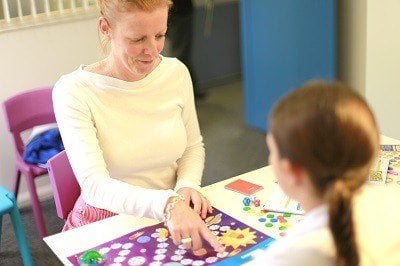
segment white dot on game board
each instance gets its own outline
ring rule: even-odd
[[[211,230],[216,230],[221,226],[217,225],[212,225],[208,228]]]
[[[183,259],[183,256],[179,255],[173,255],[172,257],[171,255],[171,260],[175,261],[179,261],[179,260]]]
[[[129,254],[130,252],[130,250],[123,250],[119,252],[118,255],[121,256],[125,256]]]
[[[182,244],[177,247],[180,249],[185,249]]]
[[[119,263],[125,261],[126,257],[116,257],[115,259],[114,257],[114,262]]]
[[[165,259],[166,255],[162,254],[160,254],[153,257],[153,259],[157,261],[161,261],[161,260]]]
[[[165,243],[160,243],[156,246],[159,248],[165,248],[169,246],[169,244],[164,242]]]
[[[159,236],[159,234],[157,233],[153,233],[152,232],[151,237],[156,238],[160,237]]]
[[[150,263],[149,266],[161,266],[162,264],[162,262],[158,261],[154,261]]]
[[[181,264],[185,265],[189,265],[194,261],[192,259],[184,259],[180,261]]]
[[[218,229],[221,231],[226,231],[231,228],[230,227],[230,226],[223,226]]]
[[[193,262],[192,265],[196,266],[200,266],[205,264],[205,262],[201,260],[197,260]]]
[[[212,233],[213,234],[217,236],[219,235],[219,231],[211,231]]]
[[[157,238],[157,241],[160,242],[164,242],[168,240],[167,238]]]
[[[109,252],[110,250],[110,248],[108,247],[103,247],[105,248],[101,248],[99,251],[100,254],[105,254]]]
[[[186,250],[178,249],[180,250],[176,250],[175,253],[175,254],[180,255],[182,255],[186,253]]]
[[[235,222],[231,222],[231,225],[235,225]]]
[[[147,251],[144,247],[143,249],[140,249],[141,254],[142,253],[145,253]]]
[[[163,254],[167,252],[167,249],[158,249],[154,251],[156,252],[154,253],[159,254]]]
[[[122,245],[122,249],[131,249],[129,248],[133,247],[134,244],[132,243],[124,243],[126,244]]]
[[[213,263],[217,261],[219,259],[216,257],[208,257],[208,259],[207,257],[205,261],[208,263]]]
[[[143,265],[145,263],[146,259],[144,257],[140,256],[136,256],[131,258],[128,260],[128,265],[135,266]]]
[[[229,253],[225,251],[226,252],[218,253],[217,252],[217,257],[221,258],[225,258]]]
[[[116,243],[114,244],[113,244],[110,246],[112,250],[113,249],[117,249],[121,248],[122,244],[120,243]]]

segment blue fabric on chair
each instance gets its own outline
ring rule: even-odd
[[[30,252],[28,244],[23,226],[17,205],[13,194],[2,186],[0,186],[0,231],[1,233],[2,218],[3,214],[10,214],[12,223],[21,255],[22,259],[24,265],[28,265],[29,266],[34,265]],[[0,242],[1,240],[1,234],[0,235]]]
[[[53,128],[42,133],[34,137],[26,146],[23,156],[24,161],[28,163],[37,165],[41,166],[46,164],[49,159],[60,152],[64,150],[64,148],[60,133],[58,128]]]

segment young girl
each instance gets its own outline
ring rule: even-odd
[[[257,261],[257,265],[359,265],[360,259],[353,222],[353,195],[364,184],[379,147],[379,136],[376,122],[372,113],[366,102],[358,95],[341,84],[319,82],[309,84],[288,94],[276,104],[270,116],[269,132],[267,142],[270,152],[269,159],[277,176],[279,185],[288,196],[300,202],[306,213],[305,218],[290,230],[285,238],[272,245]]]

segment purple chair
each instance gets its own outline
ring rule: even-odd
[[[25,163],[23,159],[24,144],[21,138],[21,132],[39,125],[47,124],[56,122],[53,108],[52,97],[52,87],[44,87],[26,91],[8,99],[3,103],[3,107],[7,129],[9,130],[13,137],[16,159],[13,194],[17,197],[19,188],[21,173],[25,176],[32,204],[33,212],[39,233],[42,238],[47,235],[42,212],[34,180],[36,177],[47,174],[47,170],[31,164]]]
[[[54,199],[57,211],[57,215],[62,219],[66,220],[68,216],[80,194],[80,187],[77,181],[69,162],[66,152],[62,151],[47,161],[47,167],[49,175],[53,190]]]

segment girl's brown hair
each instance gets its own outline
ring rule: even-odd
[[[316,191],[329,204],[329,224],[335,243],[337,254],[337,265],[358,265],[360,260],[358,252],[353,221],[353,203],[352,198],[355,191],[362,186],[368,175],[371,165],[377,154],[379,146],[379,135],[375,118],[365,100],[356,93],[342,84],[338,83],[314,82],[309,83],[287,95],[276,104],[270,115],[269,129],[276,142],[281,157],[289,159],[293,163],[301,167],[307,172]]]

